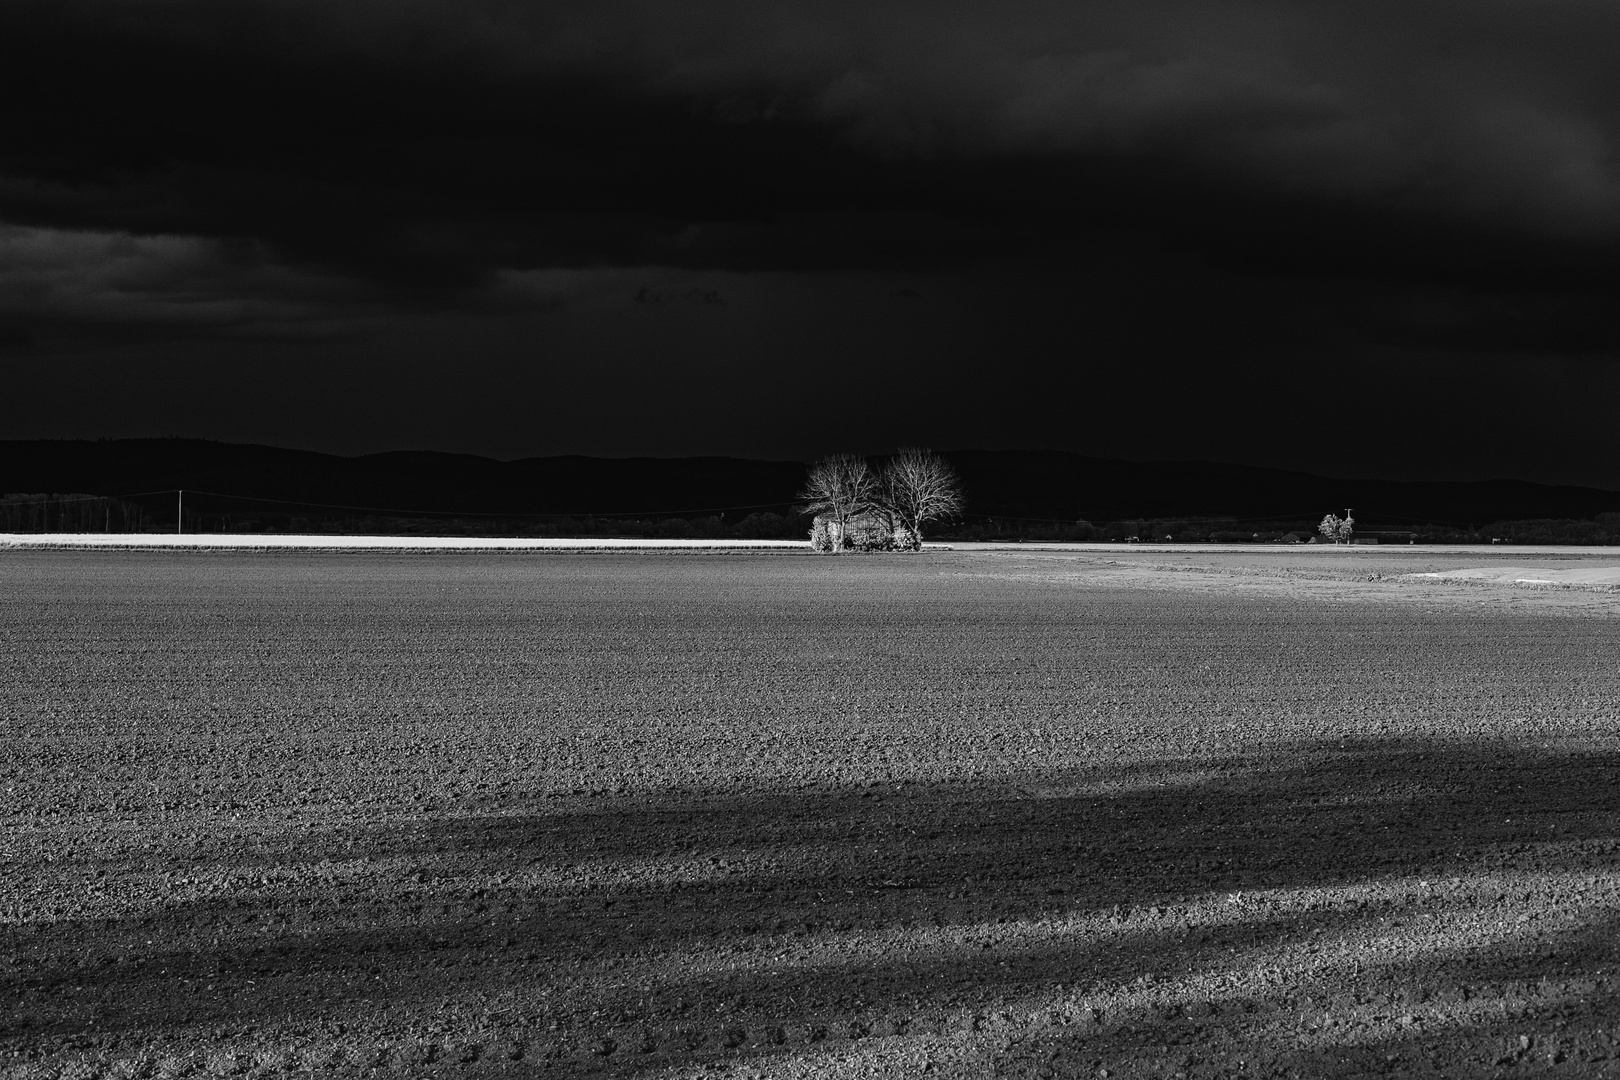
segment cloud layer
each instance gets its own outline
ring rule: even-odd
[[[1097,230],[1141,229],[1265,259],[1301,260],[1300,228],[1316,243],[1375,230],[1385,240],[1463,234],[1584,249],[1620,240],[1613,46],[1620,42],[1620,13],[1609,4],[1480,2],[963,4],[567,3],[214,0],[56,1],[8,7],[0,22],[7,99],[31,103],[8,117],[0,165],[0,215],[25,223],[255,238],[290,259],[329,261],[372,276],[453,284],[497,268],[609,262],[725,266],[854,265],[1078,241]]]
[[[161,341],[250,343],[257,363],[314,354],[366,389],[415,341],[432,339],[439,354],[578,389],[577,405],[631,417],[729,407],[709,400],[744,382],[750,410],[806,391],[768,365],[817,364],[802,343],[821,342],[897,399],[920,363],[942,373],[932,406],[958,434],[907,431],[915,441],[972,442],[979,408],[1002,408],[1001,443],[1020,430],[1016,387],[987,394],[974,365],[1003,349],[1026,385],[1082,393],[1107,365],[1162,364],[1173,386],[1261,385],[1304,364],[1371,358],[1387,373],[1431,363],[1611,362],[1620,352],[1620,65],[1620,6],[1583,0],[1169,0],[850,2],[583,0],[21,0],[0,7],[1,99],[0,177],[0,349],[89,349]],[[1280,414],[1322,395],[1303,386],[1266,406]],[[1188,429],[1206,410],[1203,399],[1170,409]],[[597,384],[580,373],[591,366],[638,374]],[[1144,414],[1168,410],[1130,380]],[[702,378],[682,379],[714,356],[729,358]]]
[[[350,333],[363,316],[380,314],[384,307],[365,284],[272,263],[256,243],[173,235],[141,235],[0,225],[0,347],[82,345],[157,337],[296,340]]]

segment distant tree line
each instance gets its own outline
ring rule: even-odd
[[[781,512],[755,511],[742,515],[719,513],[673,517],[541,516],[413,516],[310,509],[218,510],[188,492],[183,531],[189,533],[451,536],[582,537],[728,539],[802,539],[810,518],[785,505]],[[0,496],[0,533],[175,533],[177,503],[172,493],[138,502],[90,495],[14,494]]]
[[[802,539],[814,526],[812,513],[801,505],[737,513],[710,513],[679,516],[415,516],[306,508],[226,510],[187,492],[185,533],[307,533],[337,535],[591,537],[726,539]],[[938,540],[1082,542],[1088,541],[1198,543],[1256,543],[1326,541],[1316,526],[1300,520],[1245,521],[1229,518],[1137,518],[1108,521],[1056,521],[964,513],[959,501],[954,515],[917,521],[914,531],[901,531],[901,520],[867,512],[845,518],[846,549],[920,544],[923,532]],[[0,533],[111,533],[175,532],[176,503],[172,493],[140,499],[79,494],[0,494]],[[1441,524],[1383,526],[1356,522],[1355,539],[1392,543],[1620,545],[1620,512],[1599,514],[1593,519],[1513,519],[1473,525]],[[866,499],[873,503],[884,462],[867,463]],[[824,517],[820,533],[827,538],[828,526]]]
[[[1267,522],[1263,524],[1246,523],[1233,519],[1136,518],[1094,522],[1082,519],[1069,522],[1045,521],[987,515],[966,519],[938,532],[938,538],[975,541],[1020,540],[1055,542],[1124,542],[1133,540],[1160,543],[1231,543],[1283,541],[1290,536],[1303,542],[1310,534],[1308,526]]]
[[[155,523],[140,505],[108,497],[80,494],[37,494],[16,493],[0,496],[0,532],[17,533],[125,533],[149,531]]]
[[[1066,522],[983,515],[967,517],[934,533],[940,540],[1066,542],[1244,543],[1332,542],[1319,532],[1319,525],[1285,521],[1245,522],[1235,519],[1136,518],[1094,522],[1082,519]],[[1356,524],[1353,539],[1383,543],[1524,544],[1620,546],[1620,513],[1598,515],[1597,519],[1540,519],[1502,520],[1480,525],[1421,525],[1369,526],[1364,522]]]
[[[1598,514],[1595,520],[1569,519],[1527,519],[1498,521],[1477,529],[1431,528],[1419,530],[1417,534],[1418,542],[1459,542],[1529,544],[1611,545],[1620,544],[1620,513]]]

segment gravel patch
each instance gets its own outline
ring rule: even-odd
[[[1575,567],[1539,566],[1468,568],[1410,575],[1414,578],[1438,580],[1453,580],[1512,585],[1550,585],[1620,587],[1620,566],[1581,566]]]

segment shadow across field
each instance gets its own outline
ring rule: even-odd
[[[233,874],[210,896],[185,890],[136,918],[38,923],[19,936],[0,993],[10,1003],[0,1045],[90,1045],[113,1055],[188,1030],[242,1043],[280,1031],[290,1045],[331,1045],[348,1065],[567,1059],[576,1067],[632,1072],[681,1060],[808,1051],[852,1039],[943,1035],[967,1052],[1000,1055],[1015,1069],[1074,1071],[1151,1060],[1193,1069],[1243,1059],[1319,1073],[1492,1054],[1593,1060],[1615,1051],[1602,1018],[1620,1009],[1611,971],[1620,951],[1620,753],[1569,751],[1510,742],[1334,741],[1270,753],[1037,775],[978,785],[887,784],[842,791],[782,789],[556,799],[310,837],[294,859],[201,852],[188,875]]]

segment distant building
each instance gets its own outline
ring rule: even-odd
[[[817,515],[812,522],[811,535],[812,547],[818,551],[851,550],[884,550],[914,547],[909,530],[892,522],[888,515],[870,511],[849,517],[842,528],[832,515]]]

